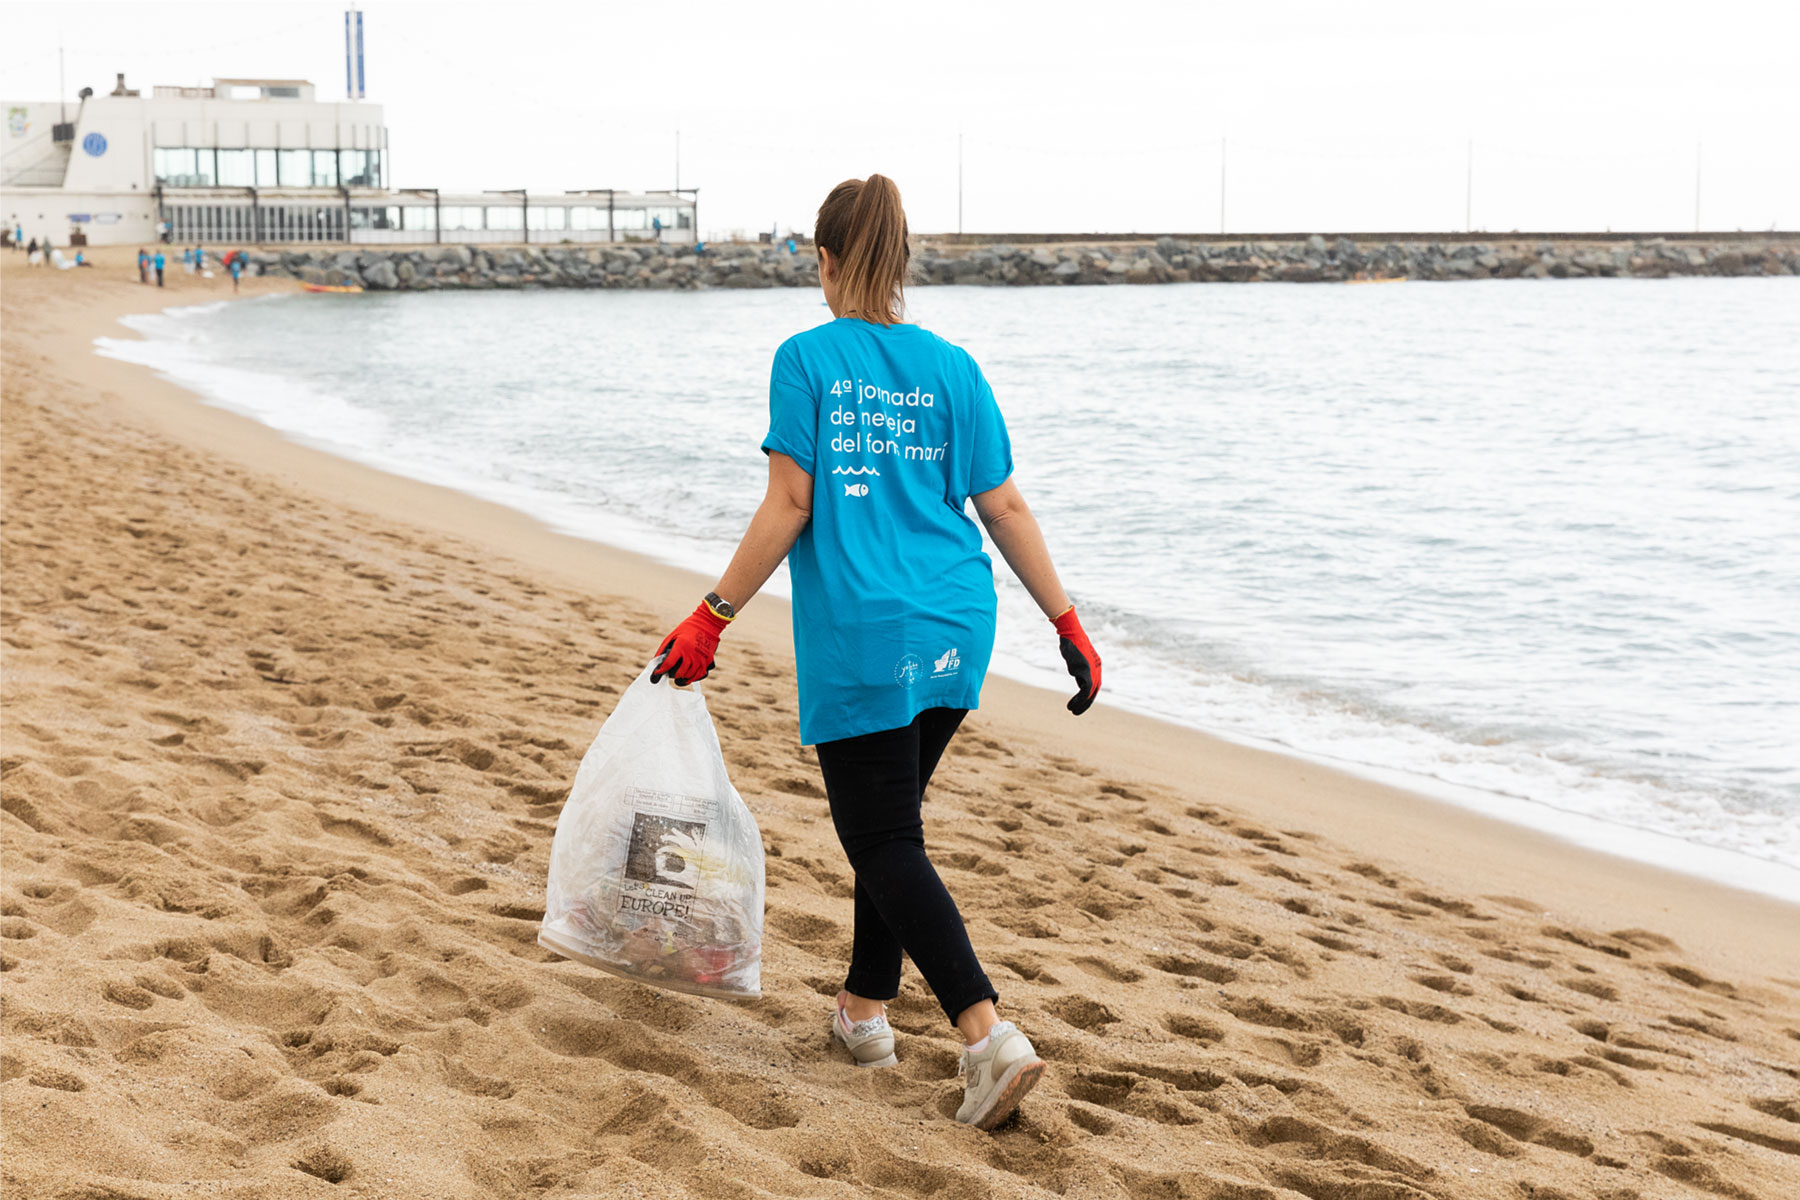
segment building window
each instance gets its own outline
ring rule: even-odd
[[[546,219],[543,227],[551,231],[561,231],[565,230],[568,209],[558,206],[542,210]]]
[[[191,148],[156,148],[153,156],[156,182],[175,187],[207,187],[213,185],[213,153],[210,149],[198,150]]]
[[[273,187],[278,185],[277,162],[277,151],[273,149],[257,149],[253,151],[255,174],[255,185],[261,187]]]
[[[221,149],[216,152],[218,171],[219,186],[238,187],[254,186],[255,181],[255,168],[253,152],[247,149]]]
[[[614,227],[621,230],[640,230],[649,228],[648,214],[645,209],[631,208],[618,208],[613,215]]]
[[[451,206],[442,209],[443,230],[480,230],[484,228],[482,208],[470,206]]]
[[[334,187],[338,186],[337,150],[313,150],[311,157],[312,187]]]
[[[403,209],[403,227],[408,230],[419,230],[430,231],[435,229],[436,212],[432,207],[410,206]]]
[[[523,215],[520,208],[512,206],[489,206],[486,210],[486,228],[490,230],[518,230],[523,228]]]
[[[379,185],[378,164],[378,156],[375,152],[360,150],[344,150],[339,152],[344,185],[352,187],[374,187]]]
[[[311,152],[303,149],[282,149],[277,152],[279,163],[278,179],[273,181],[284,187],[312,187],[311,162]]]

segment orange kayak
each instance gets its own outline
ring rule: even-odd
[[[351,285],[323,285],[308,283],[302,285],[307,292],[324,293],[360,293],[364,290],[361,286]]]

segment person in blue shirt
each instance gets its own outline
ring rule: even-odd
[[[156,276],[157,286],[160,288],[164,286],[165,255],[159,247],[152,260]]]
[[[996,1013],[997,992],[979,964],[958,909],[926,854],[920,808],[931,774],[967,711],[976,707],[995,638],[996,602],[991,563],[968,504],[1057,632],[1061,654],[1079,686],[1069,711],[1085,713],[1101,687],[1101,665],[1060,582],[1038,525],[1013,479],[1011,445],[1000,407],[978,364],[965,350],[901,318],[909,235],[898,189],[887,177],[875,175],[834,187],[819,210],[814,233],[822,288],[834,320],[788,339],[775,353],[771,377],[767,493],[717,587],[661,644],[651,679],[685,685],[709,675],[721,635],[785,557],[790,565],[802,743],[815,745],[834,826],[855,874],[853,949],[831,1029],[859,1066],[886,1067],[897,1062],[883,1002],[898,995],[902,952],[912,959],[964,1040],[965,1095],[956,1120],[989,1130],[1008,1118],[1045,1069],[1026,1036]]]

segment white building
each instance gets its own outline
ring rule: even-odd
[[[392,190],[387,127],[376,103],[319,101],[308,81],[220,78],[210,87],[156,87],[148,98],[125,86],[122,74],[110,95],[84,94],[77,103],[3,101],[7,127],[0,135],[0,216],[7,230],[22,226],[25,237],[67,244],[148,244],[165,221],[173,243],[270,243],[599,242],[638,240],[695,241],[697,191],[655,192],[596,191],[542,195],[522,192],[439,193],[436,189]]]

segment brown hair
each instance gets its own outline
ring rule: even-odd
[[[903,283],[910,259],[907,224],[899,192],[892,179],[873,173],[865,180],[849,179],[834,187],[818,210],[813,241],[838,261],[838,284],[842,310],[872,323],[888,326],[899,322],[904,310]]]

